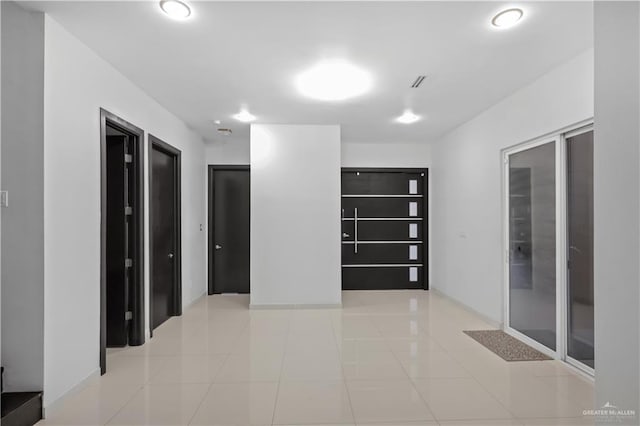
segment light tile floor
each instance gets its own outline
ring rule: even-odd
[[[461,330],[493,328],[480,318],[439,295],[423,291],[391,291],[387,292],[343,292],[343,309],[283,310],[248,310],[248,296],[209,296],[198,301],[180,317],[173,318],[155,330],[153,340],[142,346],[108,351],[107,374],[66,399],[56,412],[40,425],[265,425],[470,425],[498,426],[505,425],[590,425],[594,420],[582,416],[583,410],[593,408],[593,383],[556,361],[507,363],[464,334]]]

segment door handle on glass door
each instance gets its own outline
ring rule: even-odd
[[[344,231],[342,235],[344,239],[345,238],[349,238],[351,236],[347,233],[345,232]]]
[[[169,253],[168,256],[171,260],[174,256],[174,254],[173,253]]]
[[[216,244],[215,247],[216,250],[218,250],[222,249],[222,246],[218,244]]]

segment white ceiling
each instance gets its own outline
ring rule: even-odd
[[[338,2],[192,2],[194,17],[186,22],[173,21],[164,16],[155,1],[136,2],[46,1],[27,4],[31,8],[45,11],[160,103],[181,118],[208,141],[248,139],[249,125],[230,118],[244,105],[258,118],[256,123],[341,124],[343,140],[354,142],[429,142],[466,121],[541,75],[592,46],[593,40],[592,6],[591,2]],[[304,99],[294,88],[295,75],[324,58],[343,58],[368,70],[374,75],[374,88],[370,93],[346,102],[328,103]],[[525,10],[525,20],[513,29],[499,31],[490,27],[489,21],[496,12],[508,6],[518,6]],[[412,125],[402,125],[392,121],[407,106],[426,118]],[[233,130],[233,135],[225,138],[216,134],[215,118]],[[421,73],[428,76],[420,88],[411,90],[410,85]]]

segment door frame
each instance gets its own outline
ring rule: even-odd
[[[595,370],[568,355],[568,323],[567,319],[568,307],[568,214],[567,159],[566,138],[593,130],[594,118],[589,118],[534,139],[501,150],[502,164],[502,212],[503,284],[502,288],[503,296],[503,323],[502,327],[504,331],[554,359],[562,361],[589,377],[594,377]],[[548,143],[555,143],[555,150],[556,256],[556,351],[551,349],[518,331],[510,327],[509,321],[510,315],[510,274],[509,209],[509,156],[516,153],[540,146]]]
[[[145,163],[144,150],[144,131],[131,123],[100,107],[100,212],[101,216],[100,223],[100,351],[99,355],[101,375],[106,373],[107,309],[107,280],[106,263],[107,225],[106,221],[107,207],[107,125],[129,134],[132,138],[134,156],[133,161],[134,173],[132,174],[135,193],[133,197],[133,222],[135,229],[133,234],[136,239],[132,257],[133,262],[130,289],[133,288],[132,317],[129,327],[129,345],[136,346],[144,344],[145,336],[144,242],[144,167]]]
[[[208,224],[207,252],[208,274],[208,279],[207,294],[210,295],[214,294],[215,287],[214,278],[214,260],[213,255],[214,251],[212,248],[215,244],[215,207],[214,205],[215,171],[248,171],[250,174],[251,168],[249,164],[242,164],[240,165],[208,165],[208,192],[207,196]]]
[[[169,144],[149,133],[148,138],[149,160],[149,272],[149,324],[150,336],[153,337],[153,296],[154,298],[153,271],[154,258],[153,251],[153,222],[152,187],[153,183],[152,154],[154,149],[174,157],[175,176],[174,185],[174,191],[175,197],[174,202],[175,214],[174,237],[176,246],[174,255],[175,261],[173,285],[173,307],[172,316],[182,316],[182,255],[181,226],[182,222],[181,217],[181,151]]]
[[[379,173],[420,173],[422,178],[423,190],[423,215],[422,238],[424,250],[423,257],[423,290],[429,290],[430,286],[429,280],[430,262],[430,248],[429,243],[430,234],[431,216],[429,208],[430,193],[429,180],[429,168],[407,168],[363,167],[341,167],[341,182],[342,180],[342,173],[364,172]]]

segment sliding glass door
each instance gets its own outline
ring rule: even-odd
[[[566,139],[567,163],[567,253],[568,265],[567,288],[568,319],[567,326],[567,355],[572,358],[594,369],[594,313],[593,236],[593,130],[569,136]]]
[[[516,147],[505,152],[505,252],[506,256],[505,281],[505,330],[551,356],[564,360],[592,374],[594,366],[593,231],[593,131],[591,127],[584,127],[574,131],[561,133],[551,137]]]
[[[508,169],[509,177],[508,195],[509,211],[508,215],[509,227],[508,233],[509,245],[509,324],[511,328],[552,350],[556,349],[556,183],[555,175],[556,159],[556,141],[551,141],[509,155]]]

